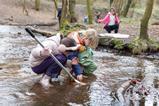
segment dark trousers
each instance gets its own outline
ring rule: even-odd
[[[50,55],[49,57],[44,60],[40,65],[33,67],[32,68],[32,69],[35,73],[40,74],[44,73],[49,76],[53,78],[57,78],[60,73],[62,69],[53,59]],[[62,65],[65,65],[66,63],[67,57],[66,56],[62,54],[57,54],[59,55],[55,55],[55,56]]]
[[[76,76],[82,74],[83,73],[81,69],[81,67],[79,63],[72,65],[72,70],[75,74]],[[73,51],[69,53],[67,57],[68,60],[72,60],[74,58],[78,58],[78,52],[77,51]]]
[[[117,24],[113,25],[105,25],[104,28],[108,33],[112,33],[110,32],[114,30],[115,33],[118,33],[119,25],[120,24]]]

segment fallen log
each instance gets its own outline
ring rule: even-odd
[[[129,40],[130,36],[131,35],[126,34],[122,34],[116,33],[118,34],[110,33],[102,33],[98,35],[99,39],[99,45],[103,46],[107,46],[114,45],[114,46],[118,45],[119,42],[122,46],[123,45],[128,43],[130,39]],[[116,43],[118,44],[113,44]]]
[[[21,23],[7,22],[1,23],[2,24],[6,24],[7,23],[8,25],[15,26],[54,26],[58,23],[56,21],[55,22],[45,23],[29,23],[23,24],[25,23]]]
[[[124,95],[125,93],[131,85],[133,86],[141,81],[137,79],[131,79],[133,80],[129,80],[125,82],[122,84],[121,85],[118,89],[117,91],[117,95],[118,99],[122,106],[127,105],[129,104],[124,104],[128,102],[127,100],[126,102],[126,99]],[[130,90],[130,89],[129,88],[129,90]]]
[[[32,27],[29,28],[33,31],[31,32],[38,33],[44,35],[48,37],[52,36],[56,34],[56,32],[46,31],[47,30],[36,29]]]
[[[119,87],[118,91],[117,89],[117,96],[121,104],[124,105],[125,101],[125,99],[123,95],[124,95],[124,93],[128,87],[129,87],[131,83],[130,82],[132,81],[127,81],[120,86],[122,87]]]
[[[118,34],[120,33],[116,34],[102,33],[104,34],[99,34],[98,37],[99,39],[98,44],[103,45],[109,45],[109,44],[112,40],[112,38],[121,39],[128,39],[130,36],[126,34]],[[38,33],[44,35],[48,37],[55,35],[57,32],[52,32],[44,30],[38,29],[34,29],[36,28],[31,27],[31,30],[36,33]]]
[[[158,104],[159,98],[159,92],[154,86],[154,80],[156,77],[157,70],[156,69],[153,63],[148,61],[146,61],[144,65],[145,66],[145,70],[144,74],[145,72],[144,76],[145,76],[143,80],[139,83],[138,83],[133,87],[131,95],[131,99],[130,99],[132,102],[134,106],[139,106],[140,104],[144,104],[144,106],[154,106],[154,104]]]
[[[154,64],[150,63],[150,65],[148,65],[145,69],[145,75],[144,82],[143,82],[145,87],[148,89],[149,93],[145,98],[145,106],[153,106],[154,102],[154,95],[155,97],[154,92],[155,92],[153,88],[154,88],[154,84],[153,83],[155,78],[154,74],[155,75],[154,73],[156,73],[156,70]]]
[[[105,37],[115,38],[126,39],[130,37],[131,36],[127,34],[123,34],[117,33],[116,34],[110,33],[101,33],[103,34],[99,34],[99,38],[107,38]]]
[[[27,24],[25,25],[32,26],[34,25],[35,26],[53,26],[57,24],[57,22],[51,22],[49,23],[39,23]]]

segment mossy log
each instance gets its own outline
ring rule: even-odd
[[[99,36],[99,45],[106,46],[108,46],[112,48],[119,49],[120,49],[120,50],[124,48],[124,45],[126,45],[129,39],[129,35],[123,34],[113,34],[103,33],[105,34],[101,34],[97,35]]]
[[[84,30],[88,28],[84,25],[80,24],[71,24],[66,26],[62,29],[64,30],[59,31],[65,36],[69,33],[73,31],[79,30],[83,29]],[[33,31],[33,32],[38,33],[47,37],[49,37],[55,35],[57,32],[58,31],[54,32],[48,31],[34,28],[32,27],[29,28]]]
[[[104,46],[109,48],[114,49],[121,51],[125,51],[130,53],[133,54],[139,54],[148,52],[151,53],[159,51],[159,42],[156,41],[151,39],[145,40],[137,38],[133,39],[131,39],[128,37],[114,37],[112,33],[112,36],[100,36],[99,34],[99,45]]]
[[[33,31],[33,32],[38,33],[47,37],[49,37],[56,34],[55,32],[45,31],[47,30],[36,29],[32,27],[29,28]]]

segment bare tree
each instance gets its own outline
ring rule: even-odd
[[[113,0],[110,0],[110,8],[113,2]]]
[[[40,9],[40,0],[35,0],[35,8],[38,12]]]
[[[53,0],[54,2],[55,9],[58,10],[58,0]]]
[[[112,8],[113,6],[116,10],[118,14],[120,14],[120,10],[123,8],[121,8],[122,6],[121,5],[123,1],[124,0],[113,0],[113,2],[111,6]]]
[[[23,9],[23,13],[27,15],[28,16],[29,15],[28,11],[26,7],[26,1],[24,0],[22,2]]]
[[[91,0],[87,0],[87,9],[88,19],[88,23],[91,24],[93,23],[93,6],[92,8],[93,4],[93,1]]]
[[[58,8],[58,0],[53,0],[54,2],[54,8],[55,6],[54,13],[54,18],[56,19]]]
[[[62,12],[60,22],[60,29],[63,29],[68,23],[69,25],[69,1],[67,0],[62,0]]]
[[[76,0],[69,0],[69,5],[70,19],[71,24],[72,23],[77,22],[77,20],[75,16],[75,10]]]
[[[134,8],[135,7],[137,3],[139,3],[140,0],[132,0],[131,7],[132,8]]]
[[[144,14],[141,20],[140,31],[140,39],[144,39],[148,40],[149,39],[148,32],[148,23],[152,13],[154,2],[154,0],[147,0],[146,9]]]
[[[126,6],[127,0],[113,0],[113,2],[111,6],[112,7],[114,7],[115,8],[117,13],[120,15],[122,11],[123,11],[125,6]]]
[[[129,10],[131,4],[133,0],[127,0],[126,5],[125,5],[123,10],[121,14],[122,14],[122,16],[126,17]]]

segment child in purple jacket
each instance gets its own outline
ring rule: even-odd
[[[39,45],[36,46],[31,52],[29,60],[31,65],[32,70],[37,74],[43,74],[43,76],[40,82],[43,85],[41,86],[47,87],[51,86],[49,82],[50,82],[51,78],[58,78],[62,69],[53,59],[50,55],[51,52],[58,60],[61,64],[65,65],[67,60],[67,57],[66,57],[69,52],[66,50],[72,50],[72,48],[69,49],[69,46],[72,42],[72,39],[68,38],[64,38],[62,39],[59,33],[55,36],[53,36],[44,40],[42,43],[43,44],[45,48],[44,49]],[[65,47],[66,45],[65,44],[67,44],[68,49]],[[62,42],[65,43],[63,44],[59,44]]]

